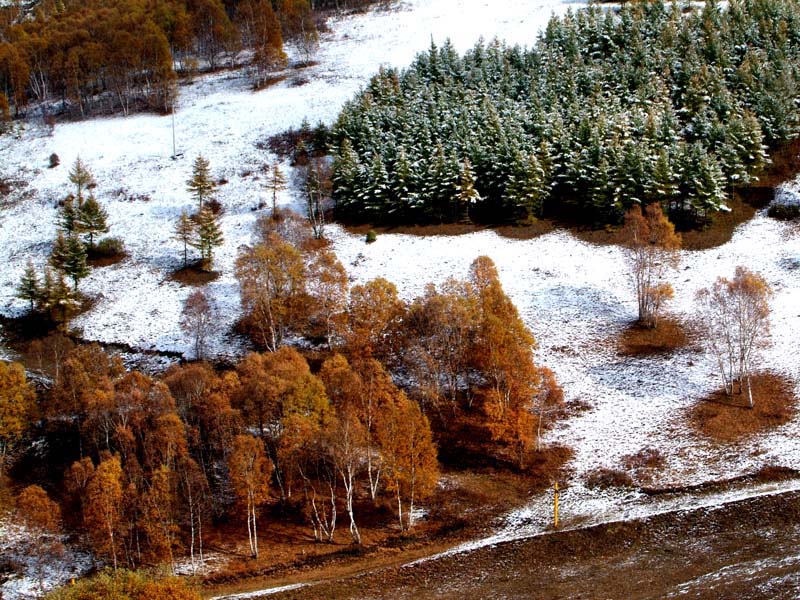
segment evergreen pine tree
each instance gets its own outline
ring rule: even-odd
[[[188,265],[188,246],[193,245],[192,242],[195,237],[196,229],[196,225],[186,210],[183,210],[175,225],[173,232],[173,238],[183,244],[183,265],[185,269]]]
[[[106,210],[100,206],[93,194],[90,194],[88,198],[79,206],[75,223],[75,231],[78,233],[88,235],[88,242],[90,248],[94,246],[94,238],[95,236],[109,231],[107,220],[108,215]]]
[[[49,261],[52,267],[59,271],[63,271],[67,258],[69,252],[67,242],[67,238],[62,231],[59,231],[53,245]],[[67,235],[73,235],[71,233]]]
[[[70,235],[66,240],[66,251],[62,265],[62,270],[65,275],[71,278],[73,282],[74,290],[77,291],[79,281],[84,278],[89,274],[89,269],[87,265],[87,256],[86,247],[76,235]]]
[[[45,267],[44,272],[43,280],[40,288],[40,292],[37,305],[40,310],[48,310],[52,307],[53,293],[55,282],[53,272],[50,267]]]
[[[75,197],[70,194],[65,199],[59,215],[58,226],[64,233],[68,235],[74,232],[76,227],[76,223],[78,216],[78,210],[75,205]]]
[[[531,154],[525,158],[518,161],[508,185],[508,200],[522,221],[529,221],[541,216],[543,200],[545,195],[545,188],[544,171],[535,155]]]
[[[349,138],[345,137],[342,141],[339,151],[334,158],[333,169],[333,181],[335,185],[334,200],[338,209],[345,209],[354,202],[358,194],[359,181],[362,168],[357,155]]]
[[[460,221],[464,223],[470,223],[471,219],[469,213],[470,209],[481,200],[481,196],[475,188],[475,177],[469,159],[464,159],[459,176],[459,181],[457,187],[457,192],[455,196],[457,213],[460,214]]]
[[[213,249],[223,244],[224,240],[222,232],[217,221],[217,217],[209,208],[204,208],[198,214],[196,218],[197,226],[196,235],[191,245],[200,251],[204,268],[210,270],[213,263]]]
[[[82,202],[84,189],[89,189],[95,185],[95,181],[93,176],[89,170],[78,156],[68,175],[70,182],[76,185],[76,194],[79,204]]]
[[[64,272],[58,271],[53,275],[51,273],[49,291],[47,298],[47,306],[53,319],[58,321],[65,322],[69,311],[75,306],[75,296],[66,281]]]
[[[39,283],[38,277],[34,268],[31,260],[28,260],[24,273],[16,289],[16,295],[17,297],[30,303],[30,310],[33,311],[37,302],[39,302],[41,295],[41,287]]]
[[[193,164],[192,176],[187,182],[187,189],[198,202],[199,210],[203,210],[203,203],[212,198],[217,186],[212,179],[210,172],[210,163],[202,155],[198,155]]]

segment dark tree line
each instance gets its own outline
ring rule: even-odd
[[[745,0],[732,2],[724,11],[713,1],[690,11],[659,1],[628,3],[618,14],[596,6],[552,20],[531,50],[483,41],[460,57],[449,43],[421,53],[406,71],[382,70],[343,110],[333,130],[335,152],[334,195],[338,216],[354,220],[380,222],[525,221],[545,215],[565,215],[592,223],[620,222],[626,209],[659,201],[674,221],[702,221],[715,211],[723,210],[731,188],[751,183],[768,159],[765,151],[797,136],[800,116],[797,104],[800,48],[800,8],[795,0]]]

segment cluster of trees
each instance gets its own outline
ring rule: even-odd
[[[69,101],[82,115],[100,110],[129,112],[138,108],[166,112],[171,110],[176,92],[176,71],[196,69],[200,58],[212,70],[226,57],[232,60],[247,48],[257,81],[269,70],[285,63],[284,40],[298,42],[308,57],[317,45],[318,33],[315,17],[308,0],[160,0],[149,2],[138,0],[98,0],[84,1],[40,0],[31,14],[22,2],[6,3],[0,10],[0,113],[10,105],[19,113],[32,101],[38,103],[53,100]]]
[[[115,568],[174,562],[185,551],[194,563],[204,559],[204,533],[212,522],[227,518],[247,523],[251,553],[258,556],[258,512],[267,501],[282,501],[290,514],[302,513],[317,541],[332,541],[341,511],[347,514],[353,542],[361,543],[356,514],[367,488],[369,501],[376,502],[385,496],[396,509],[401,529],[412,527],[415,505],[433,492],[438,475],[438,463],[429,423],[417,404],[394,385],[385,369],[376,360],[364,359],[350,363],[343,355],[333,354],[314,375],[300,353],[286,346],[273,353],[248,355],[233,371],[221,373],[202,362],[171,368],[160,381],[136,372],[125,372],[119,360],[110,357],[97,345],[62,348],[47,357],[59,364],[53,386],[41,403],[45,419],[38,432],[75,441],[58,460],[74,457],[60,481],[55,476],[50,484],[58,493],[66,523],[79,531],[97,557]],[[33,427],[33,393],[19,365],[0,363],[3,450],[10,449]],[[38,485],[25,490],[18,503],[32,524],[51,534],[60,530],[59,508]]]
[[[30,303],[30,309],[49,314],[52,320],[63,321],[78,299],[78,283],[90,273],[87,260],[91,253],[117,254],[122,252],[121,243],[113,239],[102,240],[99,244],[95,243],[96,237],[109,231],[107,220],[108,216],[91,191],[95,186],[94,177],[79,157],[69,172],[69,179],[76,189],[75,194],[71,193],[63,200],[58,219],[58,232],[50,255],[49,266],[45,268],[41,281],[31,261],[27,265],[17,289],[17,297]],[[67,279],[71,279],[72,289],[67,284]]]
[[[176,222],[174,229],[174,238],[183,245],[183,264],[185,269],[188,265],[188,246],[195,247],[200,253],[200,266],[205,270],[210,270],[213,265],[213,250],[224,243],[224,238],[217,217],[222,208],[215,197],[217,185],[210,174],[210,164],[202,155],[198,155],[193,164],[192,176],[187,182],[187,189],[198,202],[198,212],[191,215],[184,209]]]
[[[800,40],[795,34],[800,13],[796,0],[736,0],[723,10],[713,1],[685,12],[680,4],[657,1],[627,3],[618,13],[596,6],[552,20],[531,50],[482,42],[460,57],[449,43],[420,54],[409,68],[401,72],[384,68],[343,110],[332,131],[336,149],[333,179],[337,214],[363,222],[449,222],[470,219],[488,222],[524,221],[546,214],[566,215],[590,223],[620,222],[630,206],[660,203],[674,221],[703,219],[724,207],[731,187],[749,184],[767,161],[766,149],[796,137],[800,123],[800,108],[797,104]]]
[[[496,444],[486,452],[522,468],[530,458],[544,414],[561,400],[561,393],[550,372],[533,364],[535,341],[500,285],[498,273],[490,258],[480,257],[473,263],[468,280],[449,279],[439,289],[430,285],[424,296],[409,303],[400,299],[394,285],[382,278],[350,287],[345,269],[330,251],[315,244],[306,224],[293,215],[277,213],[261,220],[261,241],[239,255],[237,267],[244,316],[240,324],[258,346],[275,352],[288,341],[302,336],[355,359],[376,359],[394,374],[402,375],[405,389],[431,419],[438,433],[446,433],[454,423],[478,415],[479,430]]]
[[[52,386],[41,391],[39,406],[43,419],[37,423],[34,394],[19,365],[0,365],[2,448],[6,455],[30,432],[59,439],[63,478],[55,477],[45,486],[51,493],[30,489],[31,505],[48,506],[56,497],[67,526],[81,532],[94,554],[115,568],[171,563],[182,553],[202,562],[208,526],[226,519],[246,524],[251,554],[258,556],[260,511],[266,503],[282,502],[288,514],[302,515],[315,539],[330,542],[345,516],[353,542],[360,543],[359,512],[381,502],[393,508],[401,531],[413,525],[416,507],[433,492],[438,476],[437,439],[443,439],[466,422],[488,457],[523,469],[534,452],[546,409],[562,400],[552,373],[533,364],[534,340],[501,287],[496,267],[486,256],[474,260],[467,280],[451,280],[410,303],[401,300],[394,285],[381,278],[351,287],[335,255],[318,243],[303,219],[279,213],[261,221],[263,241],[241,255],[238,266],[248,329],[267,352],[250,354],[231,370],[221,371],[201,362],[172,367],[160,380],[125,368],[96,345],[75,346],[59,335],[31,350],[53,368]],[[298,336],[311,336],[324,348],[314,367],[285,341]],[[394,383],[392,373],[404,381],[403,391]]]
[[[698,290],[696,297],[699,326],[708,349],[716,361],[726,395],[747,393],[750,409],[754,404],[751,379],[759,349],[766,343],[766,337],[769,332],[769,301],[772,291],[764,277],[738,265],[733,280],[719,276],[712,286]],[[625,223],[622,229],[623,246],[629,262],[631,278],[637,296],[638,314],[637,324],[645,328],[656,328],[666,301],[673,296],[673,288],[665,279],[667,269],[678,267],[681,238],[657,204],[651,204],[643,211],[636,205],[625,214]]]

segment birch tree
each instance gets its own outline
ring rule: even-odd
[[[258,558],[257,516],[259,507],[265,502],[268,496],[268,484],[272,469],[270,462],[265,453],[263,443],[258,439],[249,435],[240,435],[235,438],[232,450],[228,460],[231,482],[238,501],[245,509],[247,521],[248,536],[250,553],[253,558]]]
[[[749,408],[754,406],[751,382],[751,376],[759,347],[764,346],[769,330],[769,299],[772,294],[771,288],[763,277],[739,265],[732,280],[720,277],[710,288],[704,288],[698,291],[697,300],[700,312],[700,320],[708,347],[716,360],[726,395],[743,394],[746,387]]]
[[[631,275],[636,293],[638,306],[638,323],[647,328],[656,328],[664,302],[673,296],[672,286],[663,280],[669,268],[676,268],[679,258],[678,253],[681,243],[680,236],[674,232],[674,227],[663,213],[659,204],[654,203],[647,206],[643,213],[638,205],[631,208],[626,214],[623,230],[624,244],[631,271]]]

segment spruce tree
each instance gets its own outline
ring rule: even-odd
[[[94,246],[94,236],[110,231],[107,222],[108,213],[99,204],[93,194],[90,194],[88,198],[79,206],[75,223],[75,231],[81,234],[88,235],[88,242],[90,248]]]
[[[66,282],[65,277],[65,273],[58,270],[55,274],[51,274],[50,281],[49,291],[47,299],[47,306],[53,319],[58,321],[65,322],[69,310],[73,308],[75,304],[75,295]]]
[[[77,291],[79,281],[89,275],[89,269],[87,265],[87,256],[86,247],[76,235],[70,235],[66,240],[66,253],[62,265],[62,270],[65,275],[71,278],[73,282],[74,290]]]
[[[481,200],[481,196],[475,188],[475,177],[469,159],[464,159],[459,176],[459,180],[455,197],[456,205],[456,210],[460,217],[460,221],[464,223],[471,223],[470,213],[470,209]]]
[[[209,208],[205,208],[200,211],[196,218],[197,225],[196,236],[191,244],[200,251],[204,269],[210,270],[213,263],[213,249],[223,244],[224,240],[222,232],[217,221],[217,217]]]
[[[76,227],[76,223],[78,216],[78,210],[75,205],[75,197],[70,194],[65,199],[59,215],[58,226],[62,231],[68,235],[74,232]]]
[[[202,155],[198,155],[193,164],[192,176],[187,182],[187,189],[198,202],[199,210],[202,210],[204,203],[212,198],[217,187],[210,174],[210,163]]]
[[[29,259],[22,277],[16,289],[16,296],[21,299],[30,302],[30,310],[33,311],[37,302],[39,302],[42,293],[40,284],[35,270],[31,260]]]
[[[183,210],[175,225],[173,238],[183,244],[183,265],[185,269],[188,265],[188,246],[191,245],[195,235],[197,226],[186,210]]]
[[[52,267],[59,271],[63,271],[67,258],[69,252],[67,242],[67,238],[62,231],[59,231],[55,240],[54,243],[49,260]],[[72,233],[67,234],[72,236]]]
[[[78,156],[68,175],[70,182],[76,185],[76,196],[79,203],[82,202],[84,189],[89,189],[95,185],[95,181],[93,176],[89,170]]]

